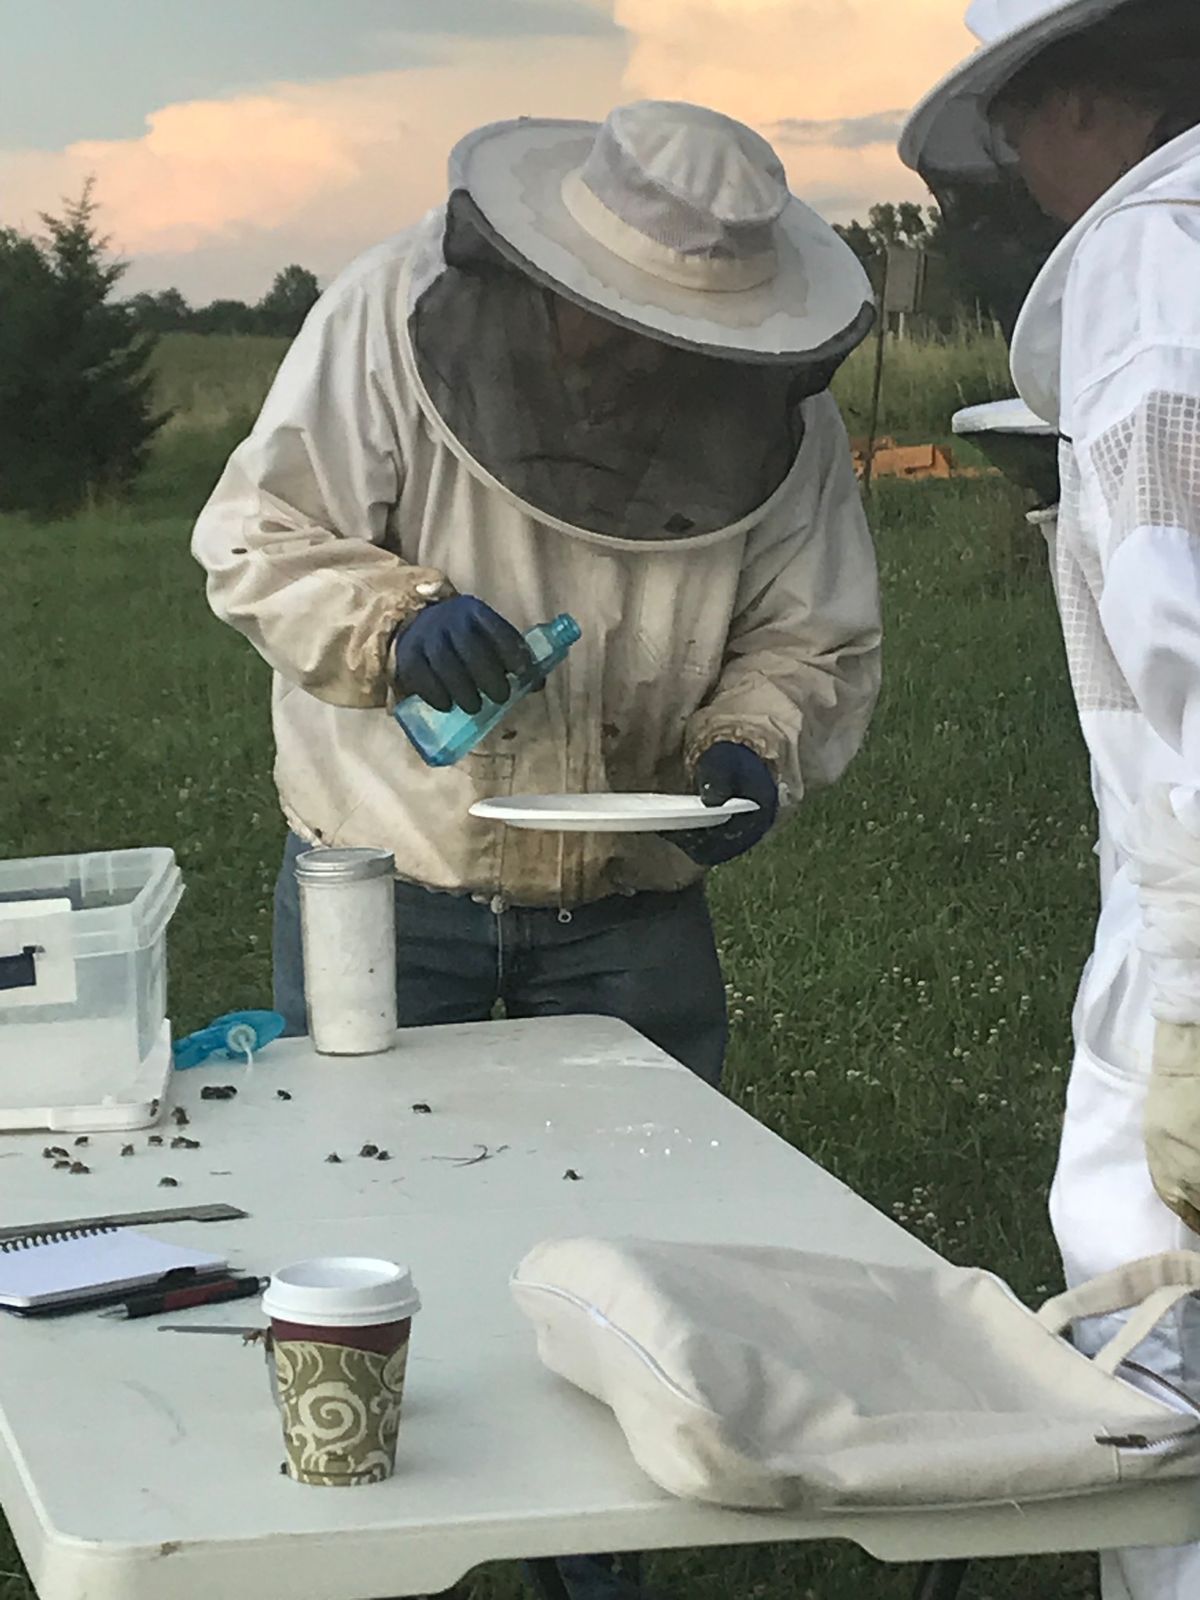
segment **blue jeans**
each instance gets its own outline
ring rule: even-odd
[[[701,886],[676,894],[646,894],[606,900],[565,913],[543,908],[497,907],[399,882],[395,885],[398,1021],[404,1027],[489,1021],[498,1002],[511,1019],[569,1015],[600,1015],[622,1019],[710,1084],[719,1083],[727,1041],[725,991],[706,899]],[[293,862],[308,845],[291,835],[276,887],[273,950],[275,1008],[285,1017],[289,1035],[307,1031],[299,902]],[[556,1565],[569,1600],[638,1600],[644,1594],[637,1576],[627,1576],[608,1558],[566,1557]]]
[[[707,904],[702,887],[675,894],[646,894],[604,900],[566,913],[544,908],[494,909],[469,897],[446,894],[399,882],[395,885],[398,1019],[402,1028],[490,1020],[499,1001],[509,1019],[570,1015],[598,1015],[622,1019],[710,1084],[719,1082],[727,1040],[725,992]],[[276,889],[273,947],[274,1002],[292,1036],[307,1032],[298,890],[294,873],[295,857],[309,847],[293,835],[288,841]]]

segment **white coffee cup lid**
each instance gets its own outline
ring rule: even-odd
[[[295,1324],[334,1327],[367,1327],[397,1321],[415,1315],[421,1305],[409,1268],[384,1260],[354,1257],[325,1257],[298,1262],[273,1273],[262,1302],[264,1313],[270,1318]]]

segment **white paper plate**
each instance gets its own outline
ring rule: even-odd
[[[628,833],[674,831],[722,826],[736,816],[758,811],[757,803],[742,799],[731,800],[719,808],[706,807],[698,796],[650,794],[568,794],[512,796],[479,801],[470,808],[471,815],[524,829],[566,832]]]

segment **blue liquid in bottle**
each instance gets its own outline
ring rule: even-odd
[[[395,706],[395,718],[426,764],[434,768],[452,766],[462,759],[564,660],[571,647],[581,638],[581,628],[571,615],[562,614],[550,622],[532,627],[524,636],[535,666],[519,676],[510,676],[511,692],[507,700],[501,704],[484,697],[480,710],[472,715],[455,706],[448,712],[438,712],[417,695],[409,696]]]

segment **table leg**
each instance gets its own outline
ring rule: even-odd
[[[548,1559],[524,1562],[525,1573],[540,1600],[651,1600],[642,1587],[642,1558],[638,1553],[625,1553],[620,1556]]]
[[[919,1577],[913,1600],[958,1600],[970,1563],[963,1560],[936,1562],[923,1568]]]
[[[556,1563],[553,1559],[530,1560],[526,1565],[526,1570],[533,1584],[539,1600],[570,1600],[570,1596],[561,1576]]]

